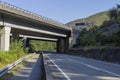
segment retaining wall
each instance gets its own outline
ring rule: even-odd
[[[107,48],[103,49],[97,48],[93,48],[95,49],[91,49],[86,51],[84,49],[76,50],[71,50],[70,49],[69,54],[74,55],[85,57],[99,60],[107,61],[111,62],[115,62],[120,63],[120,48]]]

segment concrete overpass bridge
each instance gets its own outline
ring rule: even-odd
[[[69,39],[71,35],[71,29],[66,26],[65,25],[48,18],[44,17],[34,13],[28,11],[17,7],[4,2],[1,2],[0,0],[0,35],[1,33],[0,38],[0,50],[3,51],[7,51],[9,50],[10,40],[10,35],[11,33],[14,39],[18,39],[19,37],[19,35],[33,36],[36,37],[43,37],[44,39],[49,38],[52,40],[56,39],[57,41],[57,52],[67,52],[67,51],[69,48]]]

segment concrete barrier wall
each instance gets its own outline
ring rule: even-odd
[[[120,48],[102,48],[104,49],[97,48],[93,48],[95,49],[91,49],[86,51],[84,49],[76,50],[71,50],[70,49],[69,54],[74,55],[85,57],[99,60],[107,61],[111,62],[115,62],[120,63]]]

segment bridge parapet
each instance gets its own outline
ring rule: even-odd
[[[56,21],[53,20],[37,14],[21,8],[15,6],[2,1],[0,1],[0,29],[1,27],[0,32],[1,32],[0,39],[0,51],[7,51],[9,50],[10,40],[10,34],[12,34],[12,37],[16,40],[20,39],[19,38],[19,35],[36,36],[34,38],[38,37],[51,38],[53,42],[53,39],[56,39],[57,44],[58,48],[57,51],[60,52],[67,52],[69,48],[69,39],[71,36],[71,30],[73,29],[71,29],[65,25]]]
[[[27,17],[25,18],[30,18],[34,20],[35,20],[49,24],[53,25],[54,26],[68,30],[72,30],[70,29],[65,25],[59,22],[46,17],[40,15],[29,11],[15,6],[5,2],[1,1],[0,2],[0,11],[4,11],[3,10],[11,13],[16,14],[20,16]]]

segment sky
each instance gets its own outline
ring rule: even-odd
[[[84,18],[85,18],[96,13],[108,10],[116,6],[116,4],[120,4],[120,0],[0,0],[8,3],[9,3],[16,6],[27,10],[38,14],[49,18],[54,20],[65,24],[66,23],[77,19]]]

